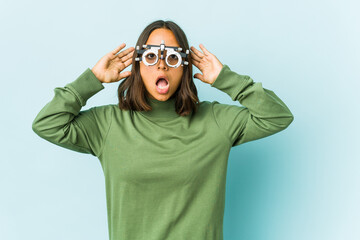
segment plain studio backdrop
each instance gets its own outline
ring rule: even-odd
[[[74,80],[87,68],[92,68],[101,57],[125,41],[128,47],[133,46],[144,27],[154,20],[171,20],[179,24],[188,36],[189,44],[199,49],[200,43],[237,73],[251,76],[255,82],[262,82],[264,87],[273,91],[284,101],[294,115],[294,121],[286,130],[271,136],[232,148],[228,163],[224,225],[224,240],[319,240],[351,240],[360,239],[359,146],[359,99],[360,28],[359,5],[357,1],[294,0],[256,1],[143,1],[16,1],[2,0],[0,4],[1,45],[1,100],[0,239],[9,240],[27,239],[42,240],[108,239],[104,175],[100,163],[96,157],[67,150],[43,140],[32,131],[31,124],[36,115],[54,95],[54,88],[61,87]],[[217,101],[241,106],[224,93],[194,78],[201,101]],[[105,89],[90,98],[83,110],[99,105],[117,103],[117,83],[104,84]],[[200,72],[194,65],[194,74]]]

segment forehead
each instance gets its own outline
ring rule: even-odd
[[[152,31],[146,43],[146,44],[153,45],[160,45],[162,40],[164,40],[165,44],[165,46],[169,46],[180,47],[172,31],[168,29],[157,29],[153,31]]]

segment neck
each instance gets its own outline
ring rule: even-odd
[[[146,111],[141,111],[142,114],[150,118],[159,119],[171,119],[175,118],[179,116],[176,112],[175,109],[175,97],[173,96],[168,99],[169,100],[163,101],[162,101],[149,97],[147,99],[149,104],[152,108],[152,110]]]

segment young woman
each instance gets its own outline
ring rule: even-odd
[[[34,132],[50,142],[74,151],[92,154],[99,159],[105,176],[109,231],[109,237],[113,240],[161,240],[218,240],[223,239],[223,223],[227,161],[231,147],[268,136],[284,130],[293,121],[294,117],[286,105],[273,91],[263,88],[261,82],[255,82],[248,76],[231,71],[228,65],[223,65],[211,52],[200,44],[201,51],[192,46],[190,53],[187,39],[181,28],[175,22],[158,20],[148,25],[141,34],[136,44],[139,48],[130,47],[124,50],[124,43],[100,59],[92,69],[87,69],[74,81],[63,87],[54,88],[55,97],[41,109],[32,124]],[[202,72],[194,77],[228,94],[233,101],[238,101],[245,107],[223,104],[216,101],[199,101],[192,74],[192,64]],[[103,84],[121,81],[118,90],[119,103],[93,107],[87,110],[80,111],[89,98],[104,88]],[[133,65],[131,71],[122,72],[129,64]]]

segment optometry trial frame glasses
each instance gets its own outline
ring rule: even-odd
[[[142,56],[135,58],[135,61],[142,61],[146,66],[150,66],[155,65],[158,61],[159,59],[158,54],[159,50],[161,51],[161,55],[160,59],[164,59],[166,63],[169,67],[176,68],[181,65],[181,66],[190,64],[186,61],[189,54],[189,50],[186,50],[185,53],[181,52],[183,48],[179,47],[165,46],[164,40],[162,40],[160,45],[143,45],[144,50],[139,48],[141,47],[137,46],[136,47],[137,54],[142,55]],[[166,49],[166,57],[164,58],[164,52]],[[186,58],[183,61],[182,58]]]

